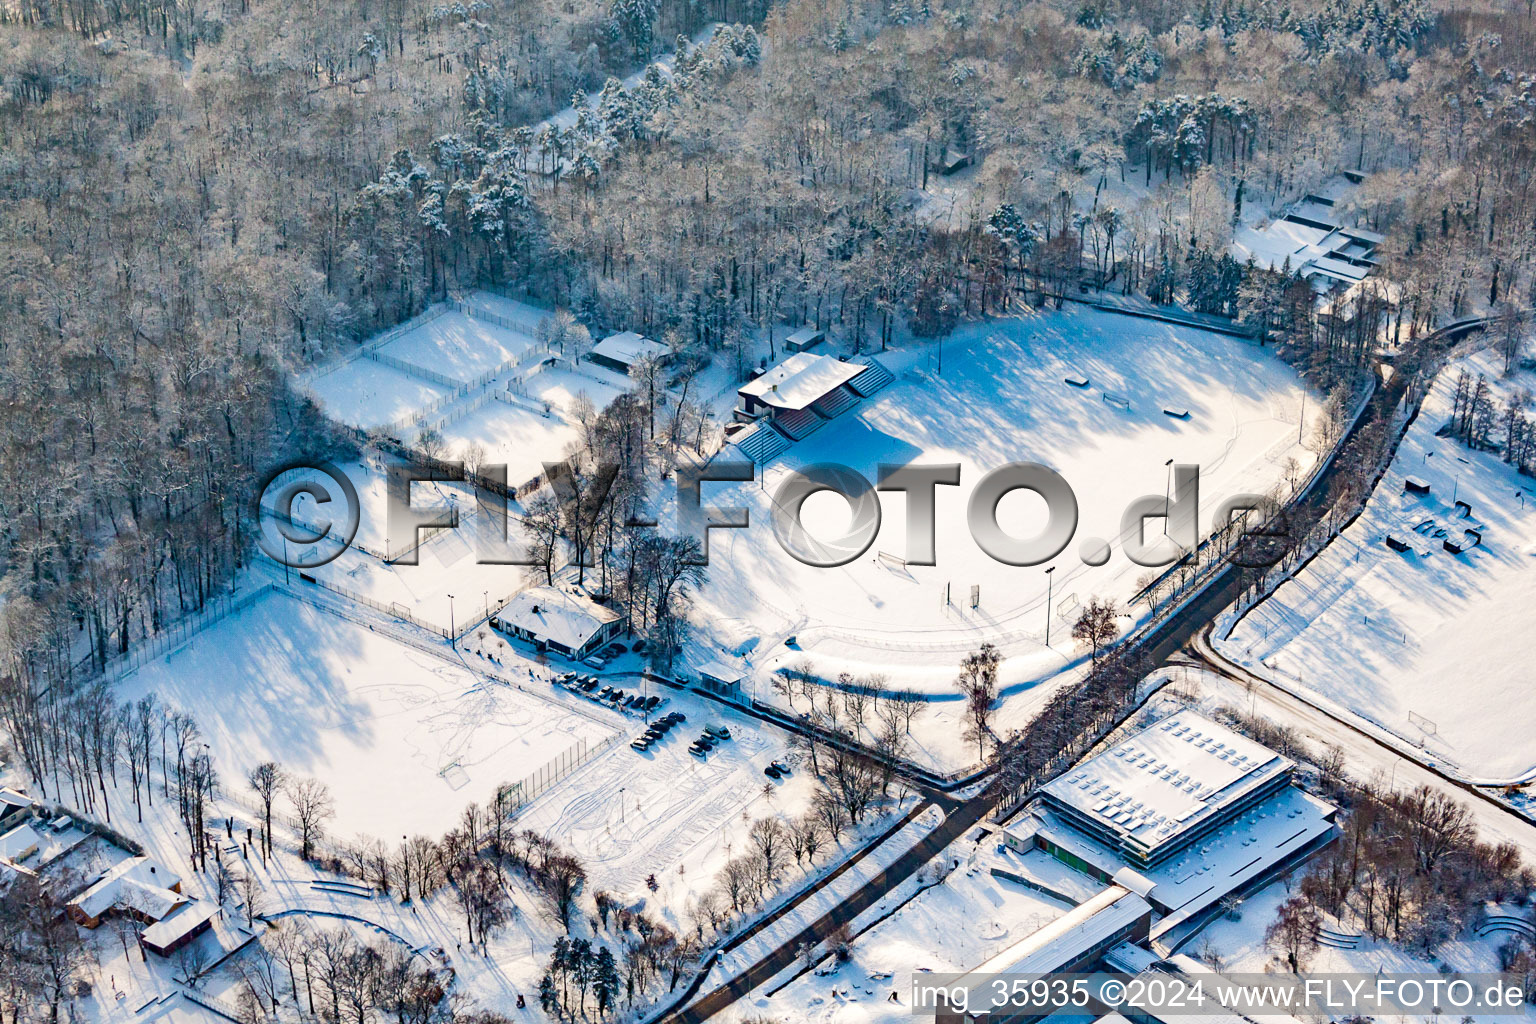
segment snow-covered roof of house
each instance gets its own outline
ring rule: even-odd
[[[706,675],[723,683],[729,683],[740,682],[743,677],[743,672],[739,669],[715,660],[709,660],[695,666],[695,671],[702,675]]]
[[[1193,711],[1180,711],[1133,735],[1047,784],[1041,791],[1076,814],[1145,849],[1157,849],[1203,823],[1280,773],[1292,770],[1294,762]]]
[[[772,407],[788,410],[803,409],[864,372],[867,367],[861,364],[844,362],[829,355],[801,352],[790,356],[738,389],[739,395],[752,397]]]
[[[218,913],[218,907],[211,900],[185,901],[178,909],[157,921],[141,933],[141,939],[149,947],[163,950],[211,919]]]
[[[620,618],[619,612],[593,601],[546,585],[522,591],[505,606],[499,616],[503,621],[528,631],[537,637],[558,643],[571,650],[578,650],[603,626]]]
[[[1149,915],[1152,908],[1146,901],[1123,887],[1111,885],[1084,903],[998,952],[969,973],[985,977],[998,974],[1047,974],[1073,964],[1085,954],[1143,915]]]
[[[807,325],[791,333],[785,340],[786,346],[802,345],[823,334],[824,333],[811,325]]]
[[[1304,276],[1309,276],[1313,273],[1320,273],[1351,284],[1359,282],[1367,276],[1369,269],[1335,258],[1323,256],[1309,260],[1302,272]]]
[[[31,806],[32,802],[31,798],[22,793],[9,788],[0,788],[0,806],[6,806],[20,808],[26,808]]]
[[[98,881],[69,903],[90,918],[96,918],[115,907],[134,910],[148,919],[158,921],[186,899],[171,889],[180,884],[180,878],[148,857],[128,857],[107,870]]]
[[[0,836],[0,858],[11,861],[20,861],[30,856],[38,850],[42,842],[42,837],[26,823]]]
[[[668,345],[647,338],[633,331],[625,331],[605,337],[593,347],[593,353],[630,367],[644,356],[651,355],[661,357],[670,354],[671,350]]]

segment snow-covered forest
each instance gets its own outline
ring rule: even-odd
[[[623,329],[665,340],[678,371],[644,360],[603,408],[573,397],[582,430],[569,477],[518,511],[553,586],[562,544],[625,612],[625,629],[670,656],[681,650],[689,597],[707,581],[686,538],[627,545],[623,533],[647,503],[644,472],[715,450],[734,388],[805,325],[827,332],[850,358],[949,337],[963,325],[1026,307],[1060,307],[1088,291],[1151,316],[1170,308],[1278,354],[1327,404],[1316,456],[1333,447],[1364,369],[1382,355],[1415,372],[1416,339],[1467,316],[1502,316],[1510,372],[1536,295],[1536,7],[1512,0],[592,0],[361,0],[5,0],[0,16],[0,725],[16,743],[0,749],[84,813],[109,813],[107,785],[155,794],[172,801],[204,870],[216,755],[152,745],[153,703],[127,703],[100,680],[107,667],[186,616],[213,615],[253,558],[256,484],[275,467],[303,459],[360,464],[388,435],[335,423],[298,382],[353,356],[365,340],[477,287],[558,313],[539,324],[541,351]],[[761,816],[694,916],[719,933],[777,895],[788,848],[797,870],[886,801],[917,712],[894,702],[874,760],[808,741],[812,769],[856,808],[825,796],[796,817]],[[1350,305],[1323,302],[1288,259],[1263,262],[1233,245],[1344,180],[1337,216],[1381,239]],[[590,983],[600,1018],[617,1005],[622,967],[632,990],[672,988],[703,948],[704,923],[693,938],[659,931],[643,957],[617,964],[607,946],[559,947],[540,993],[546,1013],[584,1017]],[[1134,694],[1142,663],[1100,662],[1095,639],[1089,688],[1050,696],[1011,771],[1031,783],[1083,755]],[[1504,437],[1504,460],[1528,476],[1536,454],[1526,395],[1499,411],[1469,378],[1455,397],[1455,434],[1474,448]],[[569,914],[577,885],[547,864],[565,853],[531,832],[495,850]],[[469,812],[469,859],[434,853],[443,869],[419,895],[477,868],[480,819]],[[57,938],[54,1009],[75,943],[45,913],[27,928]],[[407,443],[424,462],[462,455],[426,426]],[[464,904],[470,947],[506,922],[499,904],[477,920]],[[404,836],[400,853],[353,845],[363,880],[373,859],[416,856]],[[1362,457],[1339,477],[1368,494],[1375,465]],[[622,459],[624,475],[599,481],[599,452]],[[984,758],[990,733],[984,713],[968,726]],[[827,688],[827,730],[843,735]]]

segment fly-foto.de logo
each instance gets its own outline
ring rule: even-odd
[[[880,492],[902,495],[906,527],[900,546],[908,566],[934,566],[938,559],[938,488],[964,487],[960,463],[879,465],[874,481],[847,464],[819,463],[787,470],[772,488],[769,531],[783,551],[804,565],[833,568],[862,557],[889,528],[883,521]],[[965,528],[977,546],[998,563],[1021,567],[1042,565],[1062,555],[1077,536],[1080,516],[1077,496],[1062,473],[1037,462],[1011,462],[984,473],[971,488],[965,502]],[[476,561],[482,564],[537,565],[539,560],[516,527],[503,465],[480,466],[470,479],[462,463],[447,462],[425,467],[401,459],[386,462],[385,531],[393,565],[417,565],[416,549],[425,532],[459,529],[460,508],[424,497],[417,486],[475,480],[477,508],[490,517],[491,528],[475,529]],[[262,552],[282,564],[300,568],[324,565],[352,545],[362,513],[355,485],[334,465],[288,465],[267,476],[255,500]],[[1084,537],[1076,549],[1082,563],[1098,566],[1110,560],[1115,542],[1132,563],[1151,568],[1170,566],[1196,549],[1202,541],[1199,466],[1168,463],[1166,491],[1132,499],[1121,512],[1117,538]],[[757,482],[758,466],[741,461],[677,467],[670,535],[691,539],[695,562],[708,565],[711,530],[752,530],[752,514],[747,507],[705,504],[702,485]],[[617,464],[600,464],[577,485],[567,463],[545,463],[545,479],[556,503],[590,511],[604,507],[620,469]],[[1225,535],[1229,550],[1245,537],[1269,537],[1270,505],[1262,495],[1244,493],[1219,502],[1205,535]],[[1004,528],[998,513],[1004,498],[1020,491],[1034,495],[1045,507],[1045,525],[1025,537]],[[821,493],[837,494],[849,507],[848,525],[838,534],[817,533],[807,526],[803,511],[808,500]],[[661,523],[626,517],[626,530],[661,530]],[[897,549],[888,535],[881,548]]]

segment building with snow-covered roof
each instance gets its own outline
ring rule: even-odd
[[[871,357],[861,357],[861,361],[849,361],[818,353],[802,351],[789,356],[738,388],[738,402],[733,414],[737,424],[727,428],[730,443],[751,461],[761,464],[772,460],[795,442],[802,439],[894,381],[892,373]]]
[[[72,919],[86,928],[96,928],[109,913],[119,913],[149,925],[164,918],[188,900],[180,894],[181,878],[146,856],[127,857],[105,871],[98,880],[66,904],[66,910]]]
[[[1336,206],[1336,196],[1325,189],[1322,194],[1310,194],[1288,208],[1280,217],[1260,228],[1245,228],[1238,232],[1232,246],[1234,256],[1241,260],[1252,259],[1259,266],[1278,271],[1287,268],[1307,281],[1323,296],[1356,285],[1379,267],[1374,253],[1384,240],[1383,234],[1363,228],[1346,225]]]
[[[181,903],[175,910],[146,928],[140,935],[140,943],[146,949],[162,957],[169,957],[211,929],[213,918],[217,916],[219,909],[213,902],[205,900],[193,900]]]
[[[781,361],[738,389],[739,400],[738,413],[751,417],[775,413],[803,411],[838,394],[843,387],[865,371],[865,365],[843,361],[829,355],[804,352],[798,352]]]
[[[30,797],[13,789],[0,787],[0,823],[29,809],[33,802]]]
[[[988,1007],[985,1011],[948,1012],[946,1005],[954,1005],[948,997],[941,997],[941,1007],[936,1016],[938,1024],[1022,1024],[1047,1016],[1047,1011],[1019,1008],[1015,1013],[997,1005],[996,981],[1000,975],[1030,976],[1088,971],[1111,950],[1126,944],[1146,941],[1153,912],[1147,901],[1123,887],[1110,886],[1056,919],[1002,948],[957,981],[943,986],[950,991],[966,989],[965,1007]]]
[[[1195,712],[1183,711],[1167,717],[1053,780],[1040,790],[1043,803],[1078,829],[1121,853],[1129,864],[1147,867],[1170,857],[1256,803],[1290,785],[1294,762]]]
[[[617,612],[588,598],[547,586],[540,586],[519,592],[493,620],[493,626],[544,649],[578,660],[589,655],[620,633],[622,616]]]
[[[645,337],[634,331],[624,331],[606,337],[597,343],[587,356],[589,360],[608,369],[627,375],[635,364],[649,355],[665,361],[671,354],[670,346]]]
[[[791,333],[784,341],[784,347],[788,352],[797,353],[808,350],[822,343],[825,339],[825,333],[812,326],[805,326]]]
[[[1294,762],[1195,712],[1186,710],[1170,715],[1073,768],[1043,787],[1028,814],[1004,828],[1004,844],[1019,854],[1039,849],[1100,884],[1122,887],[1148,900],[1158,915],[1151,934],[1174,949],[1220,910],[1222,901],[1254,891],[1304,861],[1337,838],[1336,808],[1292,786]]]
[[[697,687],[706,692],[738,704],[747,704],[748,700],[742,686],[744,675],[741,670],[717,660],[708,660],[694,667],[698,682]]]
[[[19,864],[38,853],[42,843],[42,837],[28,824],[22,824],[0,836],[0,859]]]

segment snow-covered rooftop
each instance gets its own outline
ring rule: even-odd
[[[551,587],[543,586],[521,591],[502,610],[500,617],[504,622],[523,629],[540,638],[558,643],[570,650],[578,650],[603,626],[620,618],[619,613],[594,601]]]
[[[15,861],[23,860],[38,850],[42,842],[41,836],[28,825],[23,824],[0,837],[0,859]]]
[[[650,355],[660,357],[670,354],[671,350],[666,344],[652,340],[632,331],[626,331],[610,335],[596,344],[592,350],[594,354],[626,366],[631,366],[645,356]]]
[[[140,856],[126,858],[107,870],[99,880],[74,899],[70,904],[90,918],[97,918],[114,907],[134,910],[149,920],[160,920],[185,899],[171,889],[180,884],[179,877],[147,857]]]
[[[716,680],[727,683],[740,682],[744,676],[742,670],[712,659],[695,666],[695,671],[702,675],[706,675]]]
[[[864,365],[842,361],[828,355],[806,352],[801,352],[788,357],[737,390],[741,396],[754,398],[772,407],[788,410],[802,409],[856,377],[866,369]]]
[[[1043,974],[1060,970],[1077,962],[1087,953],[1144,915],[1149,916],[1152,908],[1146,901],[1123,887],[1111,885],[1084,903],[993,955],[970,973],[983,976],[999,974]]]
[[[173,912],[160,919],[142,932],[141,938],[146,945],[157,950],[164,950],[214,917],[218,912],[218,906],[211,901],[185,902]]]
[[[1181,711],[1156,723],[1049,783],[1042,791],[1051,800],[1119,838],[1152,852],[1221,814],[1223,810],[1295,766],[1288,759],[1193,711]]]
[[[1152,929],[1154,938],[1196,917],[1230,893],[1243,891],[1254,881],[1269,876],[1276,867],[1324,844],[1336,832],[1333,807],[1292,786],[1286,786],[1174,855],[1150,867],[1138,867],[1134,872],[1120,867],[1121,853],[1086,835],[1050,810],[1036,808],[1031,816],[1009,830],[1015,834],[1037,836],[1079,860],[1112,874],[1119,887],[1144,895],[1163,916]]]

